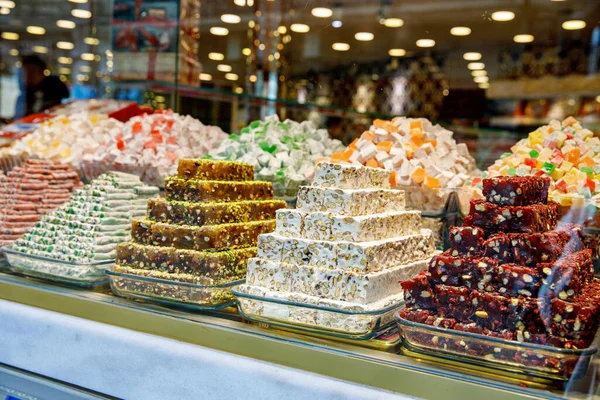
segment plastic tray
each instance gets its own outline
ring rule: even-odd
[[[11,271],[29,276],[85,288],[91,288],[107,284],[106,269],[114,264],[114,260],[83,263],[76,263],[25,254],[7,248],[1,249],[6,257]]]
[[[556,381],[566,381],[570,379],[577,379],[584,376],[592,358],[597,351],[596,346],[584,349],[564,349],[530,343],[524,343],[477,334],[436,327],[406,320],[400,317],[397,312],[396,319],[404,345],[410,352],[432,356],[441,361],[458,362],[472,365],[476,367],[491,368],[499,374],[517,374]]]
[[[203,311],[218,310],[236,304],[230,289],[245,282],[240,280],[217,285],[199,285],[124,273],[106,270],[111,288],[116,295],[127,298],[143,300],[159,304],[195,311]]]
[[[379,335],[380,331],[394,325],[393,314],[404,306],[404,302],[392,305],[382,309],[367,311],[351,311],[289,301],[253,295],[246,292],[247,285],[242,285],[231,291],[237,299],[239,313],[243,318],[256,323],[261,323],[284,330],[306,333],[322,337],[358,340],[369,340]],[[345,323],[345,329],[336,328],[335,324]]]

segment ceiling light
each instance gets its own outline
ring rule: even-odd
[[[223,72],[230,72],[232,71],[232,67],[229,65],[224,64],[220,64],[217,66],[217,70]]]
[[[257,81],[257,76],[255,75],[250,75],[249,77],[249,81],[254,83],[255,82]]]
[[[80,58],[86,61],[93,61],[95,57],[96,56],[92,53],[82,53]]]
[[[388,52],[389,55],[393,57],[401,57],[405,55],[406,55],[406,51],[404,49],[396,48],[394,49],[390,49]]]
[[[304,33],[309,32],[310,28],[308,25],[299,23],[295,23],[290,26],[290,29],[294,32],[300,33]]]
[[[78,9],[74,9],[71,11],[71,15],[74,17],[83,19],[87,19],[91,18],[92,14],[91,12],[87,10]]]
[[[37,26],[27,26],[26,31],[31,34],[38,35],[43,35],[47,32],[46,31],[43,27]]]
[[[333,43],[332,45],[332,49],[336,51],[347,51],[350,49],[350,45],[346,43],[339,42],[337,43]]]
[[[563,22],[562,27],[563,29],[568,30],[578,30],[582,29],[586,27],[586,22],[582,20],[571,20]]]
[[[287,32],[287,28],[284,26],[279,26],[277,29],[278,32],[283,35],[284,34]]]
[[[59,68],[58,71],[60,74],[66,75],[71,74],[71,69],[63,67],[64,68]]]
[[[241,17],[237,15],[233,14],[224,14],[222,15],[221,16],[221,21],[225,23],[233,24],[237,24],[240,23],[241,19]]]
[[[529,34],[518,34],[513,37],[514,42],[519,43],[529,43],[533,41],[534,40],[534,36]]]
[[[251,49],[249,48],[243,48],[242,50],[242,54],[246,56],[252,55],[251,54]]]
[[[14,8],[16,5],[14,1],[6,0],[0,0],[0,7],[5,8]]]
[[[503,22],[510,21],[514,19],[515,17],[515,13],[511,11],[499,11],[492,13],[491,17],[494,21]]]
[[[333,11],[329,8],[323,7],[316,7],[311,10],[311,14],[316,17],[321,18],[328,18],[332,16],[333,15]]]
[[[471,61],[477,61],[481,59],[482,57],[481,53],[475,52],[468,52],[463,55],[464,60]]]
[[[34,46],[33,45],[32,50],[37,53],[44,54],[48,53],[48,49],[46,47],[42,46]]]
[[[227,28],[223,27],[211,27],[210,29],[210,33],[217,36],[225,36],[229,34],[229,30]]]
[[[87,3],[87,0],[67,0],[70,2],[79,4],[83,4]]]
[[[246,5],[246,1],[244,0],[234,0],[234,4],[238,6],[244,6]]]
[[[20,37],[19,34],[12,32],[2,32],[1,37],[5,40],[19,40]]]
[[[374,39],[374,34],[369,32],[359,32],[354,35],[355,39],[359,41],[370,41]]]
[[[383,25],[390,28],[398,28],[403,26],[404,25],[404,21],[402,19],[398,18],[388,18],[384,20]]]
[[[333,28],[340,28],[343,24],[341,20],[336,20],[332,21],[332,24],[331,24]]]
[[[225,77],[227,80],[236,81],[239,79],[238,75],[234,73],[227,73],[226,72]]]
[[[489,81],[489,77],[485,76],[481,76],[477,77],[474,77],[474,82],[479,83],[485,83]]]
[[[471,34],[471,29],[468,27],[460,26],[455,27],[451,28],[450,33],[455,36],[467,36]]]
[[[64,29],[73,29],[76,27],[76,23],[72,21],[66,20],[58,20],[56,23],[57,26]]]
[[[238,87],[233,91],[238,94],[242,94],[243,92],[243,88],[239,87]]]
[[[200,75],[199,73],[199,79],[203,81],[208,81],[212,80],[212,76],[209,74],[205,73],[201,73]]]
[[[481,62],[472,62],[467,65],[469,70],[481,70],[485,69],[485,64]]]
[[[473,70],[471,73],[472,76],[474,77],[487,76],[487,71],[483,70]]]
[[[11,9],[4,7],[0,7],[0,15],[6,15],[10,14],[11,10]]]
[[[62,41],[60,41],[56,43],[57,48],[65,50],[71,50],[74,48],[74,44],[70,42]]]
[[[224,60],[225,57],[224,54],[216,52],[212,52],[208,54],[208,58],[215,61],[220,61]]]
[[[11,49],[9,52],[10,55],[13,56],[17,56],[19,55],[19,51],[16,49]]]
[[[478,84],[478,87],[482,89],[488,89],[490,85],[488,82],[486,82]]]
[[[90,66],[84,65],[85,66],[81,66],[80,69],[81,72],[85,72],[88,73],[92,71],[92,68]]]
[[[91,37],[88,37],[84,38],[84,43],[90,45],[97,45],[100,43],[99,39]]]
[[[72,64],[73,61],[72,58],[68,57],[58,57],[58,62],[62,64]]]
[[[416,41],[416,45],[419,47],[425,48],[429,48],[435,46],[435,41],[431,39],[420,39]]]

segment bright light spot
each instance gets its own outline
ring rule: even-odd
[[[478,84],[478,87],[482,89],[488,89],[490,85],[488,82],[486,82]]]
[[[372,41],[374,38],[374,34],[369,32],[359,32],[354,35],[355,39],[359,41]]]
[[[485,64],[481,62],[472,62],[467,65],[468,69],[473,70],[481,70],[485,69]]]
[[[205,73],[201,73],[199,76],[200,80],[204,81],[208,81],[212,80],[212,76],[209,74]]]
[[[481,59],[482,57],[481,53],[475,52],[468,52],[463,55],[464,60],[471,61],[477,61]]]
[[[3,32],[1,35],[2,39],[7,40],[19,40],[20,37],[19,34],[12,32]]]
[[[284,34],[287,32],[287,28],[284,26],[279,26],[277,30],[279,33],[283,35]]]
[[[335,28],[339,28],[343,25],[341,20],[334,20],[332,23],[332,27]]]
[[[73,29],[76,27],[76,23],[72,21],[68,20],[58,20],[56,23],[57,26],[64,29]]]
[[[217,36],[225,36],[229,34],[229,30],[227,28],[223,27],[211,27],[210,29],[210,33]]]
[[[83,65],[85,66],[81,66],[80,69],[81,72],[85,72],[88,73],[92,71],[92,68],[89,66]]]
[[[60,74],[67,75],[71,74],[71,69],[63,67],[64,68],[59,68],[58,71]]]
[[[224,54],[216,52],[212,52],[208,54],[208,58],[212,60],[219,61],[225,60],[223,59],[225,58]]]
[[[73,61],[72,58],[68,57],[58,57],[58,62],[61,64],[69,65],[72,64]]]
[[[232,71],[232,67],[229,65],[224,64],[220,64],[217,66],[217,70],[221,72],[230,72]]]
[[[514,42],[519,43],[529,43],[533,41],[534,40],[534,36],[529,34],[518,34],[513,37]]]
[[[491,17],[494,21],[503,22],[510,21],[514,19],[515,17],[515,13],[511,11],[499,11],[492,13]]]
[[[80,58],[86,61],[93,61],[95,59],[95,55],[92,53],[82,53]]]
[[[84,43],[90,45],[97,45],[100,43],[99,39],[91,37],[88,37],[84,38]]]
[[[13,56],[17,56],[19,55],[19,51],[16,49],[11,49],[9,52],[10,55]]]
[[[0,7],[12,9],[10,8],[14,8],[16,5],[17,4],[13,1],[7,0],[0,0]]]
[[[383,21],[383,25],[390,28],[398,28],[403,26],[404,25],[404,21],[402,19],[398,18],[388,18]]]
[[[32,50],[37,53],[44,54],[48,53],[48,49],[46,47],[42,46],[34,46],[33,45]]]
[[[586,27],[586,22],[582,20],[571,20],[563,22],[562,27],[563,29],[568,30],[578,30],[582,29]]]
[[[478,76],[480,77],[476,77],[472,80],[477,83],[485,83],[489,81],[489,77],[485,76]]]
[[[474,77],[487,76],[487,71],[483,70],[473,70],[471,73],[472,76]]]
[[[328,18],[332,16],[333,15],[333,11],[329,8],[323,7],[316,7],[311,10],[311,14],[316,17],[321,18]]]
[[[251,54],[251,49],[249,48],[246,48],[242,49],[242,54],[246,56],[252,55]]]
[[[249,81],[253,83],[257,81],[257,76],[255,75],[250,75],[249,77]]]
[[[224,75],[227,80],[236,81],[239,79],[238,75],[234,73],[228,73]]]
[[[60,41],[56,43],[57,48],[65,50],[71,50],[74,48],[74,44],[70,42],[62,41]]]
[[[31,34],[38,35],[44,35],[46,32],[45,28],[38,26],[28,26],[26,29],[27,32]]]
[[[241,19],[241,17],[237,15],[233,14],[224,14],[222,15],[221,16],[221,21],[225,23],[233,24],[237,24],[240,23]]]
[[[299,33],[306,33],[310,31],[310,27],[308,25],[299,23],[295,23],[290,26],[291,31]]]
[[[74,9],[71,11],[71,15],[74,17],[84,19],[88,19],[92,17],[92,13],[91,12],[87,10],[78,9]]]
[[[393,57],[401,57],[405,55],[406,55],[406,51],[403,49],[397,48],[393,48],[395,49],[390,49],[388,52],[389,55]]]
[[[350,45],[347,43],[337,42],[339,43],[333,43],[332,45],[332,49],[336,51],[347,51],[350,49]]]
[[[416,41],[416,45],[419,47],[425,48],[429,48],[435,46],[435,41],[431,39],[420,39]]]
[[[242,94],[243,92],[243,88],[239,87],[238,87],[233,91],[238,94]]]
[[[451,28],[450,33],[455,36],[467,36],[471,34],[471,29],[468,27],[460,26],[455,27]]]

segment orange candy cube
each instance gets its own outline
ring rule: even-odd
[[[371,132],[367,131],[364,131],[361,136],[362,139],[367,140],[372,142],[374,140],[374,136]]]
[[[393,146],[393,143],[389,141],[383,141],[376,145],[378,151],[383,151],[387,153],[389,153]]]
[[[593,167],[595,163],[593,159],[588,156],[580,160],[579,165],[585,165],[583,166]]]
[[[415,182],[420,184],[421,183],[424,181],[427,175],[425,170],[423,168],[419,167],[412,173],[411,179]]]
[[[567,160],[572,163],[576,165],[578,165],[581,154],[581,152],[579,148],[575,148],[571,150],[566,154],[566,156]]]
[[[342,161],[349,162],[349,160],[354,151],[356,151],[351,148],[347,148],[340,153],[340,159],[341,157]]]
[[[341,153],[333,153],[330,161],[333,163],[340,163],[342,160]]]
[[[357,149],[357,146],[356,145],[359,140],[359,138],[357,138],[353,140],[348,147],[353,149]]]
[[[368,167],[377,168],[381,168],[381,166],[376,159],[372,158],[368,160],[365,165]]]
[[[430,189],[436,189],[440,187],[440,180],[434,177],[430,176],[426,176],[423,186]]]
[[[414,129],[418,129],[422,131],[422,121],[418,120],[414,121],[411,121],[409,126],[411,131]]]
[[[394,187],[398,184],[397,183],[396,171],[392,170],[391,172],[390,179],[390,183],[392,187]]]

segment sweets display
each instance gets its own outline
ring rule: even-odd
[[[558,204],[547,200],[550,179],[534,177],[497,177],[483,180],[485,200],[472,200],[470,213],[463,226],[450,229],[451,249],[433,258],[427,271],[412,280],[402,283],[407,299],[407,308],[399,313],[403,319],[437,327],[526,343],[569,349],[582,349],[590,346],[597,329],[600,304],[600,280],[594,278],[590,249],[583,249],[581,227],[571,224],[558,224],[556,212]],[[492,342],[478,346],[467,345],[461,339],[435,338],[428,333],[411,335],[410,340],[427,347],[503,362],[514,362],[533,367],[557,369],[560,374],[569,375],[575,367],[575,362],[565,360],[557,356],[535,355],[535,351],[529,348],[496,351],[499,345]]]
[[[246,315],[348,333],[363,333],[390,321],[392,310],[378,311],[403,301],[403,294],[397,283],[409,279],[424,269],[434,249],[431,231],[421,229],[420,212],[404,210],[404,192],[390,188],[390,171],[346,164],[318,163],[312,185],[300,187],[297,209],[282,209],[277,211],[277,222],[275,232],[258,236],[258,256],[248,261],[247,284],[238,288],[241,311]],[[359,312],[359,314],[335,314],[331,309]]]
[[[29,135],[15,142],[8,148],[3,150],[3,156],[18,157],[36,157],[60,161],[70,165],[77,171],[81,165],[83,157],[103,150],[111,138],[121,133],[123,125],[122,123],[105,115],[85,112],[80,112],[69,116],[61,115],[46,121],[41,122],[39,128]]]
[[[286,205],[285,201],[273,200],[272,183],[252,181],[254,174],[253,165],[226,161],[180,159],[176,176],[167,178],[165,199],[149,200],[146,219],[134,219],[132,226],[132,242],[119,245],[117,249],[117,263],[111,276],[113,289],[116,293],[131,297],[142,297],[165,301],[198,305],[215,305],[224,304],[232,300],[229,284],[245,277],[247,260],[257,254],[257,239],[260,234],[273,231],[275,227],[275,212]],[[154,278],[152,282],[139,277]]]
[[[9,245],[31,230],[44,214],[48,213],[68,200],[72,192],[81,185],[78,174],[68,166],[59,162],[42,160],[25,160],[21,167],[16,167],[6,175],[0,175],[0,202],[1,206],[0,213],[0,247]]]
[[[136,174],[147,184],[160,186],[166,177],[175,173],[178,158],[202,157],[228,137],[219,127],[205,125],[193,117],[180,115],[169,110],[165,112],[158,111],[153,114],[146,114],[134,117],[124,124],[121,131],[111,133],[110,139],[97,153],[86,156],[84,160],[86,175],[96,176],[100,172],[115,170]]]
[[[117,244],[130,239],[130,228],[132,219],[144,216],[147,200],[159,194],[158,188],[144,185],[137,176],[118,172],[108,172],[81,189],[76,190],[68,202],[42,217],[32,230],[14,243],[12,249],[21,253],[71,262],[89,262],[115,259]]]
[[[450,192],[438,189],[461,187],[476,170],[476,165],[465,144],[457,144],[453,138],[453,133],[438,125],[433,125],[426,119],[417,119],[398,117],[391,121],[375,120],[369,130],[364,132],[345,149],[332,155],[331,161],[335,163],[340,162],[385,169],[392,171],[393,185],[422,187],[432,190],[428,191],[416,190],[407,190],[406,194],[408,206],[424,210],[436,210],[443,207]]]
[[[281,122],[276,114],[261,121],[255,121],[241,130],[239,135],[231,134],[227,140],[222,141],[218,148],[210,152],[210,157],[216,160],[230,160],[248,163],[254,165],[256,179],[272,182],[277,197],[290,196],[295,197],[299,187],[312,177],[315,161],[329,156],[343,147],[339,140],[330,139],[328,133],[325,129],[317,129],[311,121],[304,121],[300,123],[288,119]]]
[[[488,175],[492,177],[501,175],[510,176],[546,176],[551,178],[548,197],[564,206],[579,205],[583,204],[584,199],[600,199],[600,138],[594,136],[593,132],[584,128],[572,116],[561,122],[554,120],[530,133],[527,138],[522,139],[511,148],[511,153],[506,153],[488,169]],[[472,180],[470,185],[481,186],[480,180]]]

